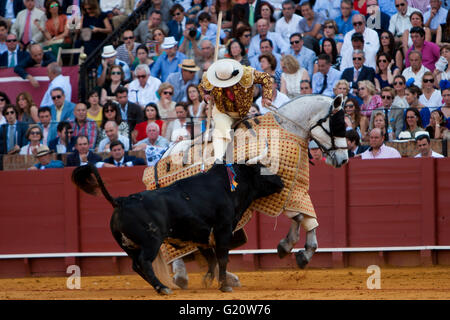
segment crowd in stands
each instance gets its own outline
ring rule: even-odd
[[[271,0],[79,0],[80,10],[75,11],[72,0],[1,0],[0,5],[0,67],[13,69],[16,74],[38,89],[41,85],[27,70],[37,66],[47,68],[50,84],[44,88],[42,101],[36,101],[25,91],[12,98],[5,87],[0,88],[0,154],[36,155],[41,162],[34,168],[57,167],[61,165],[44,159],[51,153],[72,153],[65,165],[78,165],[89,162],[97,163],[99,167],[153,164],[172,143],[191,138],[193,131],[204,130],[207,107],[198,88],[203,75],[214,61],[216,38],[220,41],[218,57],[238,60],[241,64],[269,73],[274,82],[272,102],[275,107],[304,94],[321,94],[333,97],[341,94],[347,99],[344,105],[350,155],[365,158],[398,157],[394,150],[387,149],[383,142],[404,139],[416,140],[422,156],[436,154],[425,148],[431,139],[448,139],[450,126],[450,28],[449,1],[435,0]],[[96,88],[88,93],[85,102],[72,101],[72,87],[56,58],[59,48],[83,47],[88,56],[144,2],[152,2],[144,20],[140,21],[134,30],[124,30],[118,42],[104,45],[101,49],[101,62],[96,68]],[[261,90],[256,87],[250,115],[264,114],[269,111],[261,106]],[[146,160],[128,157],[126,151],[145,150]],[[111,157],[104,161],[95,153],[109,152]],[[223,15],[219,36],[217,23],[220,11]],[[310,149],[315,153],[318,147],[312,144]],[[315,155],[315,161],[324,156]]]

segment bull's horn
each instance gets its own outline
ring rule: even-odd
[[[266,139],[265,146],[265,147],[261,154],[253,158],[246,161],[246,164],[249,165],[258,164],[256,163],[261,162],[261,160],[267,158],[268,152],[268,143]]]

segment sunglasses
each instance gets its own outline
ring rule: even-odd
[[[53,3],[55,4],[51,4],[50,7],[50,8],[59,7],[59,4],[57,3]]]
[[[324,26],[324,29],[334,29],[334,26],[330,25],[326,26]]]
[[[176,12],[178,13],[174,13],[174,16],[178,16],[183,14],[180,12]]]
[[[423,79],[423,83],[433,83],[434,81],[434,79]]]
[[[119,71],[114,71],[110,73],[112,74],[110,75],[119,75],[123,74]]]
[[[164,91],[163,94],[166,95],[173,95],[173,92],[171,91]]]
[[[380,63],[380,62],[387,63],[387,60],[385,59],[381,59],[377,61]]]
[[[15,111],[7,111],[9,112],[5,112],[5,115],[16,114]]]
[[[115,110],[113,109],[109,109],[105,110],[105,113],[115,112]]]
[[[291,41],[290,43],[291,45],[295,44],[299,44],[300,42],[300,40],[294,40],[296,41]]]
[[[395,82],[392,84],[397,85],[404,85],[404,83],[402,82]]]
[[[73,132],[72,130],[65,132],[69,135],[70,133],[70,135],[74,133]]]
[[[358,61],[362,61],[364,59],[361,57],[353,57],[353,61],[358,60]]]
[[[58,95],[50,97],[52,98],[52,100],[63,98],[62,97],[61,95]]]
[[[343,107],[345,108],[353,108],[354,106],[354,104],[348,104]]]
[[[5,98],[1,97],[0,96],[0,101],[3,102],[5,101]]]
[[[147,75],[140,75],[136,76],[138,79],[143,79],[147,77]]]
[[[251,37],[251,35],[249,34],[244,34],[243,36],[247,38]]]
[[[384,39],[389,39],[389,36],[382,36],[379,38]]]
[[[395,7],[397,8],[402,7],[406,5],[405,3],[399,3],[401,4],[396,4]]]
[[[358,88],[359,91],[367,89],[364,87],[360,87],[362,88]]]
[[[15,42],[18,40],[16,39],[10,39],[6,40],[6,42]]]
[[[354,21],[353,26],[358,26],[359,24],[359,26],[363,25],[363,22],[355,22]]]
[[[381,98],[383,99],[387,99],[391,100],[392,98],[392,96],[388,96],[382,95]]]
[[[40,135],[41,133],[37,131],[34,131],[30,132],[30,135]]]
[[[406,119],[414,119],[417,117],[415,116],[407,116]]]
[[[129,36],[131,37],[124,37],[123,39],[124,41],[132,39],[134,39],[134,36]]]

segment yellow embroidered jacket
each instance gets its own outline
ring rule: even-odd
[[[234,103],[228,96],[225,91],[226,88],[221,88],[215,87],[208,81],[206,71],[203,75],[202,80],[199,86],[200,92],[202,99],[205,94],[209,94],[211,95],[218,110],[223,113],[232,112],[238,112],[241,118],[246,117],[253,102],[253,84],[261,84],[263,91],[261,97],[272,100],[272,83],[273,81],[269,74],[264,72],[260,72],[251,67],[244,66],[244,72],[240,81],[236,84],[230,87],[235,99]]]

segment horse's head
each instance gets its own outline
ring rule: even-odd
[[[335,167],[339,167],[345,164],[348,160],[347,144],[345,137],[346,130],[343,106],[344,100],[342,95],[338,95],[332,102],[328,109],[314,117],[311,118],[311,125],[310,134],[312,139],[316,141],[319,147],[326,156],[326,163]]]

